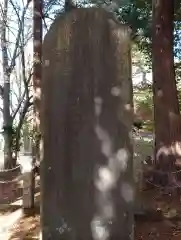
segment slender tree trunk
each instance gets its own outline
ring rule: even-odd
[[[153,90],[155,130],[155,158],[160,165],[163,171],[163,168],[173,167],[177,156],[178,152],[176,152],[176,143],[181,141],[181,124],[179,110],[179,104],[178,100],[176,83],[175,79],[174,60],[173,46],[174,16],[174,1],[153,0],[153,32],[152,36],[153,46]]]
[[[3,15],[3,19],[1,27],[1,41],[3,70],[4,85],[3,92],[3,106],[4,134],[4,168],[10,168],[12,164],[12,151],[11,147],[12,143],[12,121],[10,113],[10,78],[9,67],[8,58],[7,41],[6,36],[7,20],[8,0],[4,0],[3,5],[4,10]]]
[[[42,66],[41,62],[42,54],[42,14],[43,2],[40,0],[34,0],[33,2],[34,6],[33,11],[33,38],[34,36],[33,43],[33,54],[34,52],[33,61],[33,80],[34,94],[33,98],[34,104],[34,118],[33,123],[34,127],[35,137],[33,144],[33,166],[36,162],[40,162],[40,141],[41,137],[40,130],[40,107],[41,87],[41,76]],[[32,198],[34,194],[33,195],[35,184],[35,177],[33,173],[32,180]],[[34,204],[34,199],[32,199],[32,208]]]

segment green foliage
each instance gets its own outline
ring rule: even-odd
[[[153,102],[151,94],[149,94],[145,96],[144,99],[138,101],[137,103],[141,109],[142,108],[143,108],[147,110],[148,109],[150,111],[152,111],[153,106]]]
[[[148,72],[150,71],[149,66],[147,60],[148,60],[144,53],[145,52],[140,51],[140,50],[137,44],[133,43],[135,44],[132,44],[132,57],[133,65],[134,65],[139,68],[141,72],[149,73]]]
[[[152,91],[151,93],[150,89],[143,89],[140,91],[141,90],[137,91],[135,89],[134,94],[134,103],[136,110],[142,112],[143,115],[148,117],[148,119],[144,119],[143,124],[143,129],[144,129],[148,131],[153,131],[153,106]]]
[[[122,0],[118,1],[104,0],[80,0],[75,2],[78,7],[91,7],[89,6],[105,7],[110,11],[114,12],[120,22],[128,24],[132,30],[132,39],[137,45],[139,49],[145,56],[145,60],[147,65],[151,68],[151,33],[152,11],[152,0]],[[179,0],[175,0],[175,42],[175,55],[180,58],[181,56],[181,51],[180,53],[181,45],[180,33],[181,31],[181,3]],[[52,20],[58,15],[64,12],[64,1],[58,0],[46,0],[44,4],[44,11],[45,17],[51,17]]]
[[[176,23],[175,21],[175,25],[174,38],[174,47],[175,55],[180,61],[181,59],[181,21],[177,21]]]
[[[151,38],[151,32],[150,30],[151,24],[152,10],[151,12],[152,6],[152,4],[150,0],[131,0],[129,4],[120,7],[117,12],[117,16],[120,21],[127,24],[131,27],[132,31],[132,37],[134,41],[138,46],[142,53],[144,53],[147,59],[146,58],[148,66],[149,65],[151,54],[150,48]]]
[[[152,132],[154,131],[154,122],[150,120],[146,121],[145,121],[143,125],[143,129],[147,131]]]
[[[140,51],[145,54],[146,59],[149,66],[151,66],[151,32],[152,10],[152,1],[148,0],[131,0],[129,4],[124,5],[126,6],[121,6],[117,12],[118,18],[121,21],[128,24],[131,28],[133,32],[133,38],[134,42],[138,45]],[[175,18],[176,20],[174,24],[175,29],[174,34],[174,44],[175,56],[180,59],[181,57],[181,1],[175,0]]]

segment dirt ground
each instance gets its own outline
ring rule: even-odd
[[[147,192],[143,193],[143,197],[144,201],[149,207],[156,211],[151,211],[148,215],[143,217],[143,219],[138,219],[135,223],[135,240],[181,240],[181,198],[178,196],[168,195],[170,194],[164,195],[160,194],[160,191],[152,190]]]
[[[147,213],[149,214],[142,217],[138,217],[135,222],[135,240],[181,240],[181,201],[179,197],[168,195],[161,196],[159,192],[154,190],[143,193],[143,198],[146,203],[151,207],[159,212],[159,217],[153,214]],[[22,240],[39,239],[40,225],[39,207],[37,206],[34,212],[30,212],[23,216],[17,224],[11,230],[12,234],[10,240]]]
[[[39,214],[35,214],[34,216],[24,216],[15,227],[14,225],[12,230],[11,228],[11,230],[12,234],[9,240],[22,240],[39,239],[40,229],[40,218]]]

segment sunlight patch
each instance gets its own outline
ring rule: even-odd
[[[178,154],[176,155],[181,156],[181,142],[176,142],[174,145],[175,154]]]
[[[114,96],[119,96],[121,93],[121,89],[119,87],[115,86],[111,88],[111,94]]]
[[[39,87],[37,87],[35,91],[35,95],[34,98],[36,99],[40,99],[41,97],[41,88]]]
[[[45,66],[49,66],[50,65],[50,61],[49,60],[45,60],[44,64]]]
[[[95,240],[107,240],[109,237],[109,232],[106,226],[105,227],[100,217],[96,216],[95,216],[92,221],[91,223],[91,227],[93,238]]]
[[[133,189],[131,185],[127,183],[123,183],[121,187],[121,192],[123,199],[127,202],[132,202],[134,198],[134,193]]]
[[[102,152],[106,157],[110,157],[112,151],[111,148],[112,150],[112,146],[110,142],[111,141],[104,141],[102,144],[101,148]]]
[[[111,219],[114,215],[114,210],[112,205],[110,201],[109,203],[105,204],[105,206],[103,206],[103,208],[104,214],[107,219]]]
[[[99,140],[102,141],[109,140],[109,137],[106,131],[102,129],[98,124],[95,128],[95,131]]]
[[[95,131],[98,138],[101,142],[101,150],[103,154],[107,157],[111,157],[110,156],[112,153],[112,144],[109,136],[107,132],[98,125],[95,127]]]
[[[98,96],[94,98],[95,106],[95,112],[96,116],[100,116],[102,110],[102,106],[103,100],[101,97]]]
[[[111,171],[108,168],[104,167],[100,167],[98,170],[98,178],[95,182],[95,184],[99,191],[109,191],[112,187],[113,189],[113,187],[115,183],[115,177]]]
[[[128,111],[132,110],[132,108],[131,104],[125,104],[125,109]]]
[[[121,168],[121,170],[126,170],[127,166],[128,158],[128,151],[126,149],[122,148],[123,149],[119,149],[116,155],[116,159],[117,158]]]
[[[163,91],[162,90],[158,90],[157,93],[158,98],[159,97],[163,97]]]

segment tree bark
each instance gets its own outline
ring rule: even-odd
[[[34,169],[34,167],[36,162],[40,162],[40,137],[41,139],[40,130],[40,108],[41,86],[41,71],[42,45],[42,12],[43,4],[41,0],[34,0],[33,3],[33,89],[34,87],[33,100],[34,107],[33,109],[34,113],[33,122],[34,137],[32,147],[33,162],[32,164]],[[32,168],[31,181],[31,187],[30,196],[31,200],[29,205],[30,209],[34,207],[34,202],[35,180],[35,175],[33,170]]]
[[[181,140],[181,123],[180,119],[179,106],[175,76],[174,62],[173,43],[174,19],[174,1],[153,0],[153,13],[152,38],[153,70],[153,93],[154,109],[155,131],[155,159],[159,165],[161,164],[162,171],[165,168],[173,167],[178,155],[179,155],[176,150],[176,146]]]
[[[4,168],[10,168],[12,164],[12,119],[10,113],[10,76],[8,60],[7,40],[6,38],[7,18],[8,4],[8,0],[4,0],[3,5],[3,11],[4,9],[3,15],[3,19],[1,27],[1,41],[3,69],[4,86],[3,89],[3,116],[4,124],[3,122],[4,132]]]
[[[40,135],[40,108],[41,88],[41,74],[42,68],[41,70],[42,64],[41,60],[42,56],[42,9],[43,5],[41,0],[38,1],[34,0],[33,19],[33,54],[34,52],[33,61],[33,82],[34,92],[33,96],[34,110],[34,121],[33,119],[34,124],[34,128],[37,133],[37,135]],[[37,159],[39,154],[36,150],[33,155],[34,155]],[[39,137],[34,141],[37,141],[39,146],[39,141],[40,141]],[[37,147],[36,145],[35,150]]]

